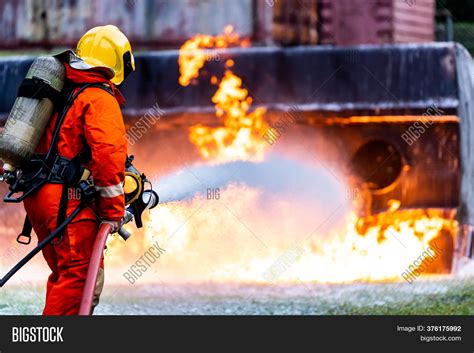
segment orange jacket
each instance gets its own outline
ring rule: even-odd
[[[122,95],[111,82],[98,72],[92,70],[86,71],[73,69],[66,63],[67,79],[79,84],[90,83],[101,83],[107,85],[112,89],[114,96],[100,88],[93,87],[87,88],[77,96],[66,115],[60,131],[58,142],[58,154],[71,160],[88,145],[91,149],[92,155],[92,160],[86,167],[91,170],[94,183],[100,195],[93,206],[94,213],[104,219],[117,221],[123,218],[125,206],[124,195],[122,186],[125,176],[125,164],[127,152],[127,146],[124,123],[119,105],[124,102]],[[47,153],[50,146],[57,117],[56,113],[50,120],[48,127],[37,148],[36,152],[42,154]],[[42,188],[48,188],[47,192],[40,192],[43,196],[47,195],[50,200],[41,200],[42,203],[46,202],[56,204],[51,208],[56,210],[62,189],[61,185],[47,184]],[[78,200],[68,200],[68,214],[77,205]],[[35,203],[35,196],[31,201],[26,200],[25,204]]]

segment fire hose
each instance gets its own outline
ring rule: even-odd
[[[61,225],[57,227],[55,231],[53,232],[43,240],[21,260],[0,280],[0,287],[3,287],[10,278],[16,273],[37,254],[42,250],[63,231],[70,222],[79,214],[82,209],[82,204],[75,209],[72,213]]]
[[[97,234],[94,244],[89,264],[84,288],[78,315],[87,316],[92,314],[92,308],[93,298],[99,271],[107,239],[112,230],[112,226],[107,223],[102,223]],[[132,236],[125,229],[121,228],[118,233],[125,240]],[[128,223],[133,220],[133,215],[127,211],[124,220],[124,224]]]
[[[92,254],[90,260],[87,274],[79,311],[78,315],[91,315],[92,309],[92,304],[99,270],[107,238],[111,232],[112,228],[110,224],[103,223],[100,227],[94,243]]]

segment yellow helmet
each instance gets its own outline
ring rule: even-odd
[[[105,67],[114,71],[114,77],[110,80],[117,85],[121,84],[130,73],[135,70],[135,64],[130,43],[128,39],[116,26],[110,25],[93,27],[80,39],[77,46],[76,53],[84,62],[93,67]]]

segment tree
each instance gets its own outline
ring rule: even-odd
[[[452,14],[455,21],[474,21],[474,0],[437,0],[437,6],[438,10],[444,9],[448,9]]]

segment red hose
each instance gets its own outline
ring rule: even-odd
[[[89,265],[84,289],[79,311],[78,315],[91,315],[93,298],[97,280],[99,270],[102,259],[106,241],[109,234],[111,233],[112,229],[111,224],[103,223],[100,227],[97,236],[95,240],[93,249]]]

